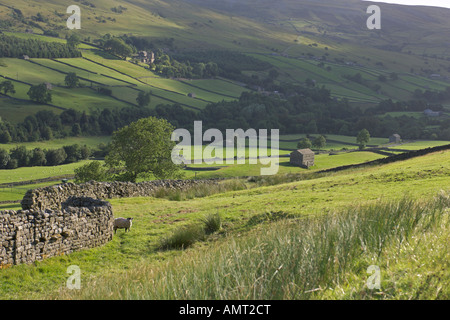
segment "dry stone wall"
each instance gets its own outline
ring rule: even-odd
[[[67,254],[76,251],[100,246],[113,239],[113,231],[114,217],[111,204],[103,199],[126,197],[151,196],[161,189],[186,189],[199,184],[216,184],[217,180],[160,180],[139,183],[117,182],[90,182],[78,185],[70,183],[30,190],[26,194],[21,202],[22,210],[0,211],[0,269],[8,266],[25,263],[30,263],[54,256]]]
[[[72,252],[103,245],[112,239],[114,218],[112,208],[108,202],[90,198],[68,198],[59,210],[38,210],[0,211],[0,269],[12,265],[26,263],[30,263],[54,256],[68,254]]]
[[[43,210],[48,208],[53,209],[59,209],[66,199],[70,197],[89,197],[97,199],[108,199],[126,197],[152,196],[160,189],[186,189],[199,184],[216,184],[217,180],[157,180],[138,183],[124,182],[97,182],[93,181],[78,185],[71,183],[62,184],[28,191],[21,202],[23,210],[30,209]]]

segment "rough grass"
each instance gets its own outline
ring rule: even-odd
[[[291,224],[300,227],[302,221],[318,218],[332,212],[345,212],[356,203],[367,205],[378,203],[393,203],[401,201],[404,194],[409,194],[409,199],[427,199],[441,189],[449,190],[450,153],[446,151],[400,162],[302,179],[279,184],[255,187],[243,190],[218,193],[205,197],[174,201],[164,198],[147,197],[111,200],[115,215],[133,217],[133,231],[115,236],[107,245],[98,248],[76,252],[66,256],[56,257],[30,265],[15,266],[0,272],[0,295],[3,299],[86,298],[105,299],[109,297],[125,298],[128,287],[149,280],[152,273],[166,271],[166,263],[177,263],[173,258],[186,256],[194,262],[201,264],[206,253],[210,251],[219,252],[223,247],[233,246],[232,242],[253,234],[264,235],[276,225]],[[430,274],[431,284],[438,284],[435,290],[427,289],[422,297],[435,297],[439,287],[442,295],[448,276],[443,270],[450,270],[445,263],[450,260],[444,255],[448,241],[448,231],[431,229],[430,233],[420,233],[421,241],[414,232],[410,239],[418,239],[419,246],[415,249],[414,242],[404,242],[406,252],[393,247],[382,252],[379,264],[382,269],[385,285],[389,284],[394,292],[390,297],[397,298],[406,297],[424,286],[428,287],[427,282],[421,283],[415,270],[420,270],[420,274]],[[201,224],[201,219],[212,213],[219,213],[222,221],[222,230],[207,237],[207,241],[196,242],[187,250],[159,250],[160,240],[184,225]],[[373,256],[363,256],[357,269],[348,269],[343,273],[348,275],[335,286],[340,292],[323,291],[324,297],[339,298],[353,298],[352,292],[363,292],[368,263],[372,264]],[[82,292],[60,292],[67,279],[66,267],[77,264],[82,269]],[[404,284],[402,295],[391,282]],[[126,279],[115,287],[110,285],[119,278]],[[284,229],[280,228],[273,235],[282,236]],[[437,250],[425,254],[430,247]],[[256,186],[258,182],[244,182]],[[146,295],[133,291],[141,297]],[[395,270],[386,268],[395,265]],[[412,260],[410,253],[416,254]],[[407,275],[401,270],[409,270]],[[248,223],[251,219],[256,223]]]
[[[320,299],[350,278],[361,274],[361,269],[366,269],[368,265],[362,263],[369,261],[373,265],[382,264],[383,254],[402,248],[419,236],[436,232],[448,232],[450,225],[449,215],[450,197],[444,193],[424,203],[406,198],[399,201],[382,201],[370,206],[353,207],[324,216],[282,221],[256,230],[242,238],[233,237],[208,250],[192,251],[155,269],[143,264],[127,274],[125,278],[106,278],[96,285],[69,296],[79,298],[103,298],[108,291],[110,298],[119,299]],[[387,292],[381,290],[371,291],[363,288],[364,292],[350,297],[355,298],[394,298],[398,296],[398,292],[394,290]],[[448,288],[438,291],[434,298],[448,298]],[[441,258],[448,255],[448,250],[441,246]],[[381,284],[381,288],[392,287],[385,279]],[[440,259],[438,263],[448,266],[448,261]],[[448,281],[449,274],[447,269],[443,280]],[[407,257],[403,257],[401,262],[408,263]],[[427,243],[420,243],[421,248]]]
[[[200,241],[205,238],[205,233],[203,228],[199,225],[195,224],[196,225],[190,225],[181,227],[177,229],[170,235],[162,238],[159,246],[161,250],[174,249],[184,249],[192,246],[195,242]]]

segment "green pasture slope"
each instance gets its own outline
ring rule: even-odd
[[[19,121],[32,112],[27,110],[18,114],[19,105],[24,105],[28,101],[33,110],[49,109],[58,112],[62,110],[71,108],[81,111],[89,111],[98,107],[118,108],[137,105],[136,101],[139,91],[152,91],[151,107],[161,104],[171,104],[178,103],[185,107],[198,110],[204,107],[209,103],[237,99],[241,93],[247,90],[243,87],[221,79],[216,79],[192,81],[184,79],[165,79],[143,67],[124,60],[120,60],[88,45],[80,45],[84,58],[62,59],[32,59],[28,61],[20,59],[6,58],[0,59],[0,76],[13,82],[16,90],[16,94],[8,94],[12,98],[2,97],[1,113],[3,118],[15,122]],[[48,105],[38,106],[29,100],[27,93],[31,85],[39,84],[47,81],[53,85],[52,94],[52,102]],[[64,78],[70,72],[75,72],[80,79],[81,88],[69,89],[65,87]],[[107,87],[113,91],[111,97],[100,94],[95,90],[99,87]],[[31,38],[37,38],[47,41],[63,41],[61,39],[35,35],[30,35]],[[26,39],[27,34],[13,33]],[[187,97],[189,93],[195,93],[195,98]]]
[[[389,80],[390,71],[386,69],[377,68],[373,66],[355,65],[348,65],[331,61],[319,61],[302,56],[284,56],[276,54],[251,54],[251,56],[270,63],[280,70],[281,75],[279,80],[303,84],[307,78],[316,80],[316,85],[322,85],[331,90],[332,96],[338,98],[347,98],[350,102],[369,103],[376,103],[390,98],[393,100],[406,100],[411,99],[413,94],[416,89],[425,90],[445,90],[449,83],[432,80],[422,76],[414,75],[405,72],[398,74],[398,80]],[[344,78],[344,76],[352,76],[358,73],[361,74],[367,85],[356,83]],[[386,82],[382,82],[377,79],[382,75],[389,79]],[[376,91],[372,88],[376,85],[380,85],[380,89]],[[322,62],[324,66],[318,66]]]
[[[289,278],[299,286],[302,279],[289,273],[299,271],[288,262],[278,277],[269,278],[279,266],[271,266],[271,252],[284,256],[295,253],[288,242],[274,250],[266,251],[258,239],[265,242],[269,249],[281,240],[280,235],[289,235],[303,221],[314,229],[317,221],[312,218],[337,211],[341,213],[356,205],[378,205],[384,210],[373,209],[372,221],[377,221],[377,215],[396,207],[384,207],[380,202],[396,201],[401,206],[411,206],[410,213],[416,206],[400,200],[407,195],[419,203],[429,201],[440,192],[449,191],[450,152],[445,151],[390,164],[329,174],[292,182],[265,186],[243,180],[235,180],[244,187],[219,194],[179,201],[162,198],[127,198],[111,200],[115,216],[134,216],[133,229],[128,233],[119,232],[111,242],[101,247],[50,259],[30,265],[22,265],[0,270],[0,296],[5,299],[59,299],[158,299],[165,298],[174,299],[255,298],[333,298],[395,299],[402,298],[448,298],[448,251],[446,247],[449,229],[448,218],[438,207],[431,221],[411,225],[401,217],[398,226],[408,223],[408,233],[392,233],[396,228],[387,228],[382,248],[362,248],[359,240],[358,250],[351,251],[352,260],[340,266],[337,279],[333,276],[296,292],[282,279]],[[223,223],[220,231],[186,250],[158,250],[160,241],[182,226],[198,224],[209,214],[219,214]],[[382,294],[365,290],[362,286],[367,277],[366,268],[374,263],[383,269]],[[226,275],[235,265],[228,265],[219,253],[233,251],[244,259],[267,261],[258,268],[246,262],[239,265],[229,282]],[[78,265],[82,271],[82,289],[76,292],[64,288],[67,279],[66,268],[70,265]],[[193,290],[185,290],[184,285],[190,283],[191,278],[206,278],[210,280],[198,285],[189,284]],[[366,236],[379,237],[374,233],[384,230],[380,219],[380,228],[367,227]],[[318,242],[313,254],[334,254],[341,259],[340,251],[320,252]],[[242,284],[241,290],[234,291],[233,278]],[[419,271],[428,275],[427,279],[411,276]],[[430,244],[437,250],[420,255]],[[218,284],[212,292],[207,285],[211,280]],[[275,285],[284,290],[264,290]],[[338,247],[344,239],[338,238],[334,242]],[[265,285],[255,287],[258,278]],[[198,261],[198,255],[204,256],[205,263]],[[445,286],[436,291],[435,283]],[[262,239],[264,234],[277,236]],[[287,259],[286,261],[300,261],[303,259]],[[415,254],[416,260],[411,260],[411,254]],[[360,220],[351,218],[352,224]],[[326,289],[340,289],[334,292]],[[322,290],[313,291],[320,286]],[[181,281],[181,275],[187,282]]]
[[[333,140],[322,149],[326,152],[315,156],[315,165],[307,169],[289,165],[289,153],[296,148],[297,142],[305,135],[298,134],[296,135],[280,135],[280,144],[279,159],[272,164],[278,166],[278,175],[313,172],[340,166],[363,163],[379,159],[386,156],[371,152],[351,152],[357,149],[354,136],[327,135],[327,139]],[[250,164],[249,155],[252,154],[248,146],[239,152],[243,151],[245,156],[245,164],[238,164],[233,160],[227,163],[226,151],[224,148],[222,163],[217,162],[213,153],[211,159],[215,163],[189,164],[183,172],[185,179],[229,178],[253,176],[261,176],[261,168],[269,168],[269,164],[263,164],[262,160],[257,158],[257,164]],[[87,162],[83,161],[77,163],[52,167],[27,167],[10,170],[0,170],[0,183],[13,184],[20,182],[53,177],[57,177],[53,181],[39,184],[40,187],[60,183],[60,176],[74,176],[74,170]],[[73,144],[86,145],[92,148],[97,147],[99,143],[107,144],[112,137],[104,137],[72,137],[48,141],[11,144],[1,144],[0,148],[10,150],[18,146],[24,146],[30,150],[35,148],[48,149],[54,149]],[[445,141],[427,141],[405,142],[400,145],[393,146],[388,143],[388,139],[372,137],[370,144],[402,151],[392,151],[393,154],[449,144]],[[28,189],[38,187],[33,185],[11,187],[0,189],[0,201],[13,201],[20,200]],[[196,152],[201,150],[191,147],[191,160],[196,159]],[[344,148],[348,150],[339,152],[335,155],[328,155],[333,150],[340,150]],[[7,209],[12,205],[0,205],[0,209]],[[238,150],[234,149],[234,156],[238,156]],[[201,154],[206,147],[202,145]],[[271,153],[270,146],[268,152],[269,157]],[[15,208],[20,207],[16,204]]]

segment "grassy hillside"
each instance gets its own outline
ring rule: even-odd
[[[329,278],[311,282],[298,293],[304,298],[448,298],[448,255],[445,242],[448,237],[448,219],[440,204],[449,207],[444,195],[438,203],[432,198],[442,190],[449,190],[450,153],[446,151],[386,165],[342,172],[304,180],[270,186],[260,186],[259,182],[233,181],[236,190],[204,197],[179,201],[166,198],[135,198],[110,200],[116,216],[132,216],[135,220],[131,233],[118,233],[111,242],[102,247],[53,258],[30,265],[21,265],[1,271],[0,276],[2,284],[0,290],[2,298],[78,298],[113,299],[177,298],[252,298],[299,297],[283,279],[290,277],[295,285],[301,285],[300,278],[290,275],[298,269],[290,264],[281,269],[271,254],[277,252],[280,256],[301,254],[302,247],[287,245],[297,239],[294,230],[306,223],[311,226],[311,245],[319,245],[315,232],[322,234],[315,218],[323,217],[328,213],[338,212],[337,216],[331,216],[329,232],[335,236],[334,227],[352,226],[359,218],[346,220],[347,212],[362,217],[367,214],[379,217],[380,229],[370,227],[370,223],[357,222],[356,228],[369,228],[365,234],[368,247],[362,251],[350,244],[352,260],[340,260],[331,265],[329,270],[339,269],[338,278]],[[185,251],[159,249],[160,241],[184,226],[197,224],[209,214],[219,214],[222,220],[222,229]],[[369,264],[379,265],[383,271],[382,294],[374,294],[363,287],[367,277],[366,270]],[[66,267],[74,264],[80,266],[82,273],[82,289],[78,292],[68,291],[63,288],[66,278]],[[219,285],[209,287],[207,281],[187,292],[183,288],[193,276],[211,279]],[[226,278],[228,268],[236,265],[229,263],[239,256],[247,261]],[[326,254],[326,258],[346,242],[339,237]],[[381,247],[369,243],[370,236],[376,238],[382,235],[386,240]],[[186,277],[186,281],[166,282],[178,277],[173,268],[174,264]],[[419,264],[421,273],[427,273],[429,282],[413,276]],[[437,250],[431,255],[418,254],[431,245]],[[230,284],[233,279],[243,284],[239,291],[232,291],[236,286]],[[158,285],[160,281],[174,288],[170,293]],[[268,289],[277,283],[282,284],[276,294]],[[255,269],[251,261],[268,261]],[[406,212],[413,212],[417,222],[410,221]],[[383,227],[384,221],[394,223],[397,228]],[[281,278],[270,277],[278,267]],[[325,253],[318,246],[311,254]],[[405,195],[418,200],[402,201]],[[353,211],[355,204],[361,204],[363,208]],[[203,262],[198,262],[198,255],[205,256]],[[416,254],[416,260],[411,260],[409,253]],[[442,285],[442,290],[436,290],[435,283]],[[265,251],[262,243],[273,249]],[[283,240],[274,234],[287,235]],[[284,261],[302,261],[298,259],[284,259]],[[195,260],[196,268],[189,267]],[[284,220],[276,224],[269,221]],[[363,209],[371,204],[373,209]]]
[[[445,9],[427,8],[414,8],[381,3],[383,18],[382,30],[369,30],[365,27],[367,3],[355,0],[325,1],[300,1],[284,0],[274,5],[269,1],[214,2],[201,0],[183,1],[134,0],[126,2],[101,0],[94,4],[87,2],[79,3],[83,13],[82,29],[76,32],[84,39],[91,41],[108,33],[115,35],[127,34],[162,42],[159,47],[164,48],[168,39],[173,38],[172,51],[221,49],[243,52],[271,64],[279,73],[278,82],[301,84],[308,78],[331,89],[333,98],[344,98],[359,105],[373,105],[385,99],[402,100],[411,99],[415,90],[442,90],[449,85],[450,68],[447,32],[450,28]],[[113,108],[135,105],[138,92],[151,90],[153,94],[151,105],[179,103],[185,107],[199,110],[210,102],[235,99],[245,90],[242,86],[218,79],[192,81],[184,79],[164,79],[140,66],[117,59],[86,43],[79,45],[85,59],[32,59],[32,63],[13,59],[0,59],[0,75],[13,79],[18,92],[9,99],[2,97],[2,118],[12,121],[19,121],[18,110],[25,116],[31,112],[22,109],[23,100],[28,100],[27,92],[30,85],[45,82],[54,84],[52,105],[86,111],[99,106]],[[55,1],[31,4],[22,0],[1,2],[0,7],[1,28],[6,34],[26,38],[35,38],[46,41],[64,42],[63,37],[67,35],[65,6]],[[69,72],[76,72],[85,87],[71,91],[63,86],[63,78]],[[112,97],[99,94],[94,90],[99,86],[106,86],[112,90]],[[345,78],[360,73],[364,83],[356,83]],[[41,36],[44,31],[56,32],[60,38]],[[247,72],[248,76],[265,77],[267,72]],[[393,80],[388,77],[394,71],[399,78]],[[439,74],[440,78],[429,79],[431,74]],[[188,98],[187,93],[195,93],[195,98]],[[22,33],[31,28],[35,34]],[[387,77],[388,81],[379,81],[380,76]],[[32,105],[38,109],[50,107]],[[120,14],[115,8],[121,7]]]
[[[0,57],[0,83],[9,80],[16,92],[0,93],[0,124],[15,125],[42,109],[59,114],[68,108],[95,115],[97,110],[129,108],[126,114],[95,119],[113,125],[149,110],[139,109],[136,99],[141,92],[152,92],[149,107],[178,104],[185,109],[158,108],[177,122],[202,116],[192,112],[204,111],[211,126],[246,125],[274,127],[283,125],[291,134],[280,136],[279,172],[274,176],[261,176],[262,164],[249,165],[250,148],[233,151],[236,158],[242,150],[247,164],[189,164],[183,171],[185,179],[222,178],[215,187],[160,191],[153,197],[110,199],[116,217],[134,217],[131,233],[118,232],[105,246],[0,270],[0,299],[450,299],[449,266],[450,150],[388,164],[328,173],[318,171],[346,165],[361,164],[396,154],[445,144],[449,132],[450,102],[435,96],[450,86],[450,10],[382,4],[382,30],[368,30],[366,10],[370,3],[357,0],[126,0],[74,1],[82,10],[82,30],[67,31],[67,4],[60,1],[0,0],[0,33],[17,38],[39,40],[53,48],[48,42],[66,43],[65,37],[75,33],[83,40],[75,58],[34,58]],[[170,55],[186,65],[214,62],[221,72],[210,78],[193,73],[167,77],[158,68],[117,56],[99,46],[106,36],[136,38],[147,43],[147,50]],[[93,159],[54,167],[25,167],[0,171],[0,209],[20,209],[19,201],[27,190],[56,184],[74,175],[74,170]],[[110,142],[111,136],[83,136],[96,132],[73,126],[70,114],[57,136],[65,139],[1,144],[0,149],[10,150],[16,147],[54,149],[73,144],[95,147]],[[315,165],[307,169],[289,164],[289,155],[305,132],[326,132],[327,144],[315,155]],[[32,102],[27,94],[31,86],[50,82],[52,101],[47,103]],[[66,290],[67,266],[80,266],[83,286],[79,291]],[[37,130],[31,117],[14,141],[39,140],[47,124]],[[366,287],[368,266],[379,265],[382,275],[381,290],[371,290]],[[360,151],[353,132],[365,127],[373,135],[366,150]],[[77,73],[81,86],[70,89],[64,82],[68,73]],[[389,144],[390,130],[400,133],[405,140],[400,144]],[[439,117],[427,117],[422,110],[429,107],[443,111]],[[260,95],[243,95],[242,104],[223,103],[239,99],[242,93],[259,91]],[[321,90],[326,100],[313,87],[331,89],[331,99]]]
[[[278,166],[278,174],[275,178],[288,174],[308,174],[313,172],[341,166],[364,163],[386,157],[386,155],[378,154],[371,151],[357,151],[354,137],[335,135],[327,135],[328,142],[324,148],[325,152],[315,156],[315,165],[307,169],[294,166],[289,163],[289,153],[297,148],[297,142],[305,135],[285,135],[280,137],[280,143],[279,160],[275,162]],[[9,202],[21,200],[23,196],[29,189],[61,183],[61,178],[74,177],[74,170],[87,162],[85,160],[80,162],[51,167],[26,167],[9,170],[0,170],[0,182],[6,185],[0,189],[0,200]],[[203,164],[190,164],[183,171],[184,179],[235,178],[261,175],[261,168],[267,168],[269,165],[262,165],[260,158],[257,164],[250,164],[249,160],[250,150],[247,146],[245,149],[235,149],[234,157],[243,151],[246,159],[244,164],[227,163],[226,150],[223,150],[223,163]],[[110,137],[73,137],[62,139],[57,139],[47,142],[32,142],[4,145],[3,149],[10,150],[18,146],[23,146],[30,150],[35,148],[48,149],[57,149],[67,145],[77,144],[95,148],[101,143],[106,144],[110,142]],[[439,146],[446,145],[448,141],[406,141],[399,145],[388,144],[388,139],[372,137],[370,145],[383,147],[393,155],[399,153]],[[52,178],[51,181],[16,186],[17,183]],[[20,209],[20,204],[9,204],[0,205],[0,209]],[[195,147],[191,149],[191,160],[195,159]],[[211,160],[215,160],[216,155],[212,154]],[[267,155],[271,155],[270,147]],[[206,147],[202,146],[202,153]],[[334,151],[335,155],[329,155]]]

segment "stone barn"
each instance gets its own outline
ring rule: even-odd
[[[389,143],[401,143],[401,136],[398,134],[394,134],[390,136],[389,139]]]
[[[293,165],[299,166],[301,167],[308,168],[314,165],[315,153],[310,149],[301,149],[293,151],[290,155],[290,163]]]

